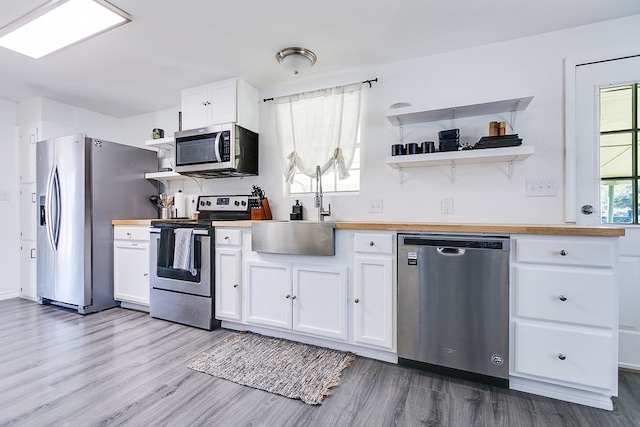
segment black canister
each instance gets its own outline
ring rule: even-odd
[[[420,154],[423,152],[422,148],[422,144],[414,143],[409,143],[408,142],[406,152],[407,150],[407,154]]]
[[[402,144],[394,144],[391,146],[392,156],[402,155],[406,154],[405,146]]]
[[[423,152],[426,153],[434,153],[435,151],[435,145],[434,141],[425,141],[427,142],[423,142]]]

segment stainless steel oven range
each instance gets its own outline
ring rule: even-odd
[[[153,221],[151,227],[150,258],[150,316],[158,318],[209,330],[216,329],[221,323],[215,319],[214,306],[214,228],[211,221],[250,219],[250,195],[233,195],[231,196],[200,196],[198,200],[199,220],[179,220]]]

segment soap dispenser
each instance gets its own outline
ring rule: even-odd
[[[290,215],[290,220],[303,220],[303,208],[301,204],[300,206],[299,200],[296,200],[296,204],[292,206],[292,212]]]

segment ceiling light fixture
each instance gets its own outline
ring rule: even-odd
[[[8,25],[0,30],[0,46],[37,59],[55,51],[102,33],[131,21],[130,16],[104,0],[53,0]]]
[[[296,75],[303,71],[312,67],[316,63],[317,57],[313,52],[307,49],[299,47],[289,47],[279,51],[276,55],[277,61],[286,69]]]

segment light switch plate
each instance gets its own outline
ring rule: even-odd
[[[369,212],[372,213],[382,213],[383,211],[383,199],[375,199],[369,201]]]
[[[530,179],[526,181],[526,197],[552,197],[557,195],[557,181],[554,179]]]

